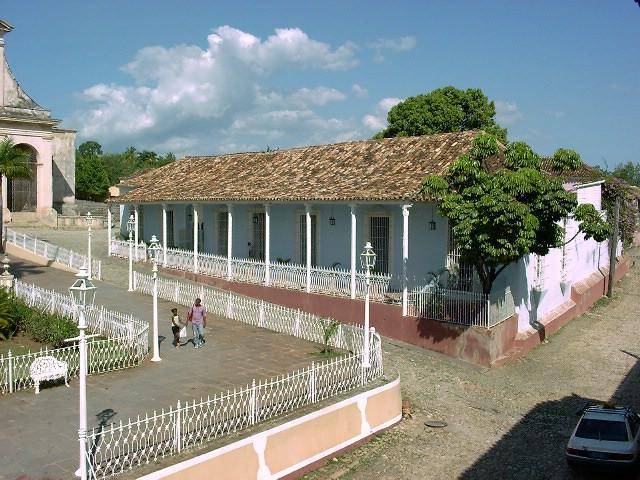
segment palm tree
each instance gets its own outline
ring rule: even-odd
[[[9,136],[0,141],[0,183],[3,177],[6,177],[8,181],[17,178],[31,178],[33,173],[27,159],[28,157],[27,153],[16,147],[13,141]],[[2,237],[4,232],[3,223],[2,192],[0,188],[0,249],[4,250]]]

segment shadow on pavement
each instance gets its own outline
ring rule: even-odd
[[[558,400],[539,403],[532,409],[505,435],[475,463],[459,477],[464,480],[479,479],[587,479],[591,480],[610,479],[639,479],[637,470],[628,473],[589,469],[580,469],[573,471],[567,466],[564,455],[564,449],[577,422],[579,413],[585,406],[605,402],[606,398],[592,399],[573,394]],[[633,407],[636,411],[640,411],[640,362],[636,362],[620,384],[610,400],[616,404]],[[640,357],[639,353],[623,352],[636,358]]]

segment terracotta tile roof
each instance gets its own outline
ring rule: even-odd
[[[469,149],[477,131],[467,131],[426,136],[391,138],[348,142],[268,152],[240,153],[216,156],[188,157],[143,174],[135,179],[139,186],[118,199],[118,203],[137,202],[186,201],[303,201],[410,200],[415,198],[426,174],[440,174],[460,155]]]

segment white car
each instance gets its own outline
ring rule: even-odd
[[[570,465],[588,464],[593,465],[629,467],[633,465],[638,457],[640,433],[640,417],[629,408],[617,407],[593,406],[585,409],[569,441],[565,451],[567,460]]]

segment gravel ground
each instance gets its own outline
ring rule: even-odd
[[[324,467],[306,476],[306,480],[345,479],[527,479],[604,478],[622,478],[619,474],[611,472],[570,471],[563,460],[564,448],[577,419],[576,412],[586,404],[613,399],[620,404],[629,404],[640,410],[640,347],[637,334],[640,309],[640,269],[636,266],[617,288],[614,299],[600,301],[590,312],[571,322],[543,344],[518,361],[495,370],[482,369],[432,352],[389,340],[384,347],[387,369],[397,369],[401,376],[403,398],[411,403],[413,415],[358,449],[332,460]],[[449,426],[441,429],[427,428],[423,423],[429,419],[445,420]],[[637,262],[640,251],[633,252]],[[635,472],[626,477],[639,478]]]
[[[612,300],[601,300],[590,312],[574,320],[520,360],[495,370],[482,368],[429,351],[387,339],[384,347],[386,370],[397,370],[401,376],[403,398],[411,404],[412,416],[361,447],[331,461],[324,467],[306,476],[306,480],[365,479],[387,480],[412,479],[519,479],[622,478],[617,473],[570,472],[564,461],[564,448],[577,419],[576,412],[586,404],[612,399],[640,410],[640,348],[637,325],[640,315],[640,268],[634,267],[618,287]],[[126,262],[106,258],[106,231],[96,231],[94,237],[94,257],[103,257],[103,271],[106,282],[121,283],[126,280]],[[39,230],[38,237],[85,252],[86,233],[78,231]],[[423,423],[430,419],[445,420],[449,425],[440,429],[427,428]],[[631,253],[638,262],[640,250]],[[35,233],[34,229],[19,229]],[[640,478],[634,472],[629,477]]]

